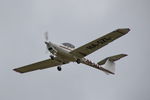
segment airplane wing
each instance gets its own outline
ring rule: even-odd
[[[128,33],[130,30],[129,28],[126,28],[122,29],[118,29],[103,36],[97,39],[82,46],[70,52],[72,54],[79,58],[82,58],[92,53],[106,45],[111,42],[124,35]]]
[[[62,63],[54,59],[55,60],[48,59],[43,61],[42,61],[28,65],[18,68],[12,69],[15,71],[20,73],[24,73],[36,70],[40,70],[39,69],[41,70],[42,69],[58,66],[56,65],[62,65]]]

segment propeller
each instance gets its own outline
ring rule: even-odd
[[[49,38],[48,36],[48,32],[46,32],[44,33],[45,41],[46,42],[48,42]]]
[[[58,52],[52,47],[52,45],[51,45],[52,43],[49,41],[48,32],[46,32],[44,33],[44,37],[45,37],[46,51],[45,53],[50,53],[51,54],[51,53],[53,54],[54,53]],[[51,52],[49,51],[51,49],[52,49]],[[49,49],[49,50],[48,49]],[[53,53],[52,53],[53,52]]]
[[[45,42],[46,46],[46,50],[45,53],[47,54],[49,52],[48,49],[49,41],[48,43],[49,38],[48,35],[48,31],[44,33]]]

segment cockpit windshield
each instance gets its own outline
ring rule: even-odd
[[[75,48],[75,46],[70,43],[62,43],[63,45],[71,48]]]

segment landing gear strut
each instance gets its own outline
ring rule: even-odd
[[[82,60],[78,59],[76,60],[77,64],[80,64],[82,62],[80,61]]]
[[[58,71],[61,71],[62,69],[59,65],[57,68]]]

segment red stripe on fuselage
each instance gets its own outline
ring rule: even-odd
[[[72,50],[68,48],[63,46],[60,46],[60,47],[71,51]]]

